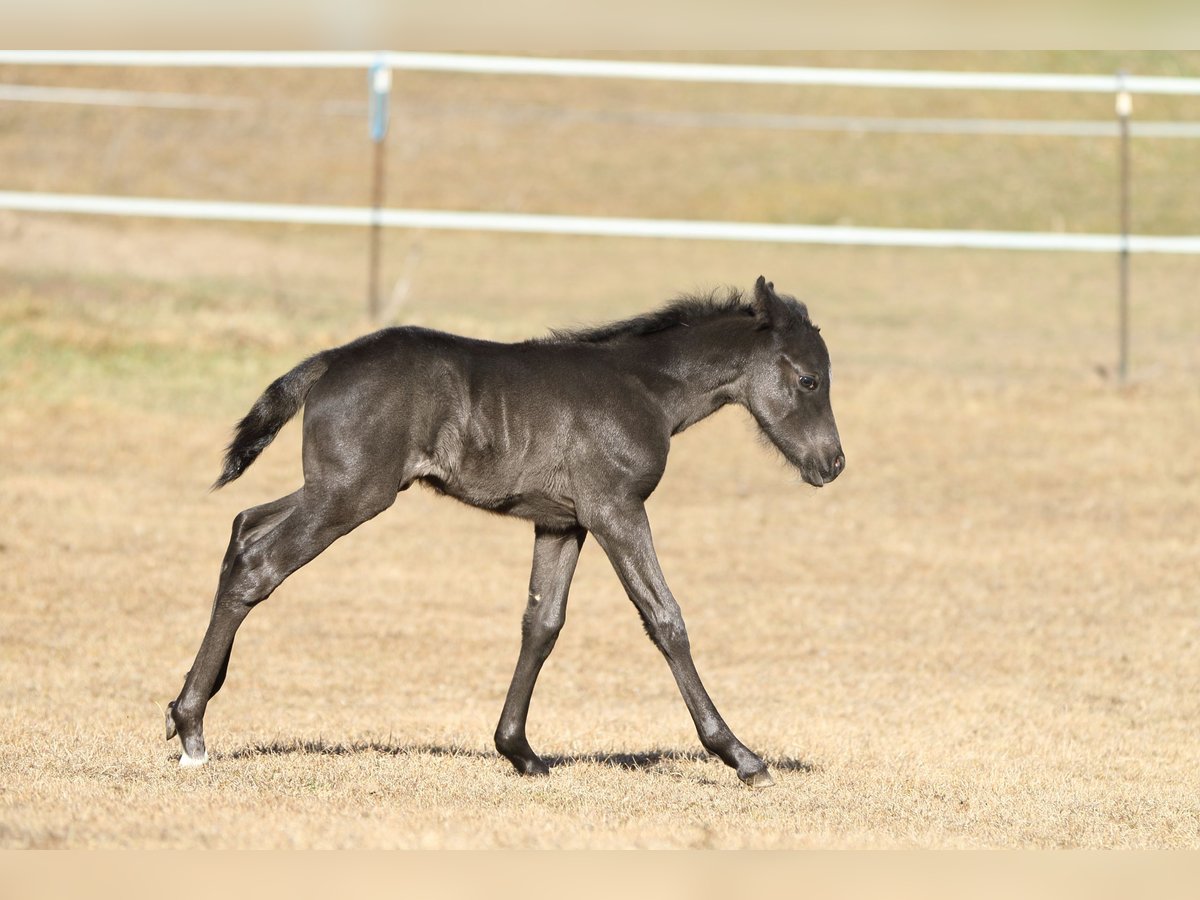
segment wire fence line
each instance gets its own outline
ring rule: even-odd
[[[933,135],[973,135],[1075,137],[1118,137],[1120,130],[1118,122],[1102,120],[1005,119],[866,116],[628,110],[598,111],[527,107],[491,112],[495,118],[526,119],[574,123],[579,122],[660,127],[754,129],[780,131]],[[1200,138],[1200,122],[1146,121],[1131,124],[1133,137],[1191,139]]]
[[[479,106],[460,104],[435,106],[412,101],[393,101],[393,107],[399,112],[480,118],[517,123],[532,121],[661,127],[753,129],[815,132],[1076,137],[1118,137],[1119,124],[1106,120],[1081,120],[911,117],[699,112],[662,110],[579,110],[550,105],[510,104]],[[281,102],[246,96],[33,85],[0,83],[0,102],[33,103],[194,111],[266,113],[280,108]],[[1200,139],[1200,122],[1138,121],[1131,124],[1132,137],[1145,138]],[[367,102],[345,99],[309,103],[289,102],[282,104],[286,110],[336,117],[364,117],[367,112]]]
[[[131,108],[218,111],[251,110],[263,105],[249,97],[212,95],[202,94],[33,85],[0,83],[0,101],[7,102],[40,103]]]

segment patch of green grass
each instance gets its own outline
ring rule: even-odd
[[[336,305],[326,296],[297,296],[293,286],[284,300],[273,304],[251,282],[222,278],[191,278],[171,283],[115,273],[33,270],[0,272],[0,385],[42,403],[64,403],[84,396],[103,403],[169,410],[197,410],[244,384],[263,385],[302,355],[322,343]],[[303,315],[287,314],[294,305],[306,310]]]
[[[0,331],[0,386],[7,392],[25,396],[30,404],[57,406],[86,398],[90,402],[176,412],[199,412],[239,384],[266,384],[294,359],[294,355],[276,352],[233,354],[218,350],[183,350],[130,340],[117,345],[84,344],[64,338],[7,328]]]

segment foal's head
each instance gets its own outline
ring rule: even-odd
[[[747,406],[769,439],[799,471],[806,482],[819,487],[833,480],[844,470],[845,460],[830,401],[830,358],[824,341],[810,320],[805,306],[794,298],[777,294],[772,284],[760,276],[756,282],[753,309],[762,337],[747,368]]]

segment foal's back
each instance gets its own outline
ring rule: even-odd
[[[670,434],[649,396],[642,390],[636,362],[612,346],[551,341],[508,344],[466,338],[420,328],[392,328],[342,347],[307,397],[304,431],[305,482],[337,477],[340,471],[368,472],[373,479],[391,480],[399,492],[417,480],[476,507],[561,527],[577,524],[577,500],[613,490],[617,479],[633,477],[653,486],[661,475]]]

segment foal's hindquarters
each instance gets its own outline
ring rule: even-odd
[[[389,417],[385,408],[370,416],[356,415],[353,383],[347,391],[332,374],[331,384],[318,383],[308,397],[304,423],[304,487],[280,499],[239,513],[234,519],[230,541],[223,560],[207,631],[178,698],[169,704],[166,715],[167,740],[178,734],[182,745],[181,766],[196,766],[208,760],[202,728],[206,704],[224,684],[236,632],[252,608],[269,596],[292,573],[312,560],[337,539],[391,506],[405,481],[404,464],[409,456],[403,452],[379,455],[379,446],[399,451],[416,443],[403,418]],[[353,415],[353,428],[345,427]]]

